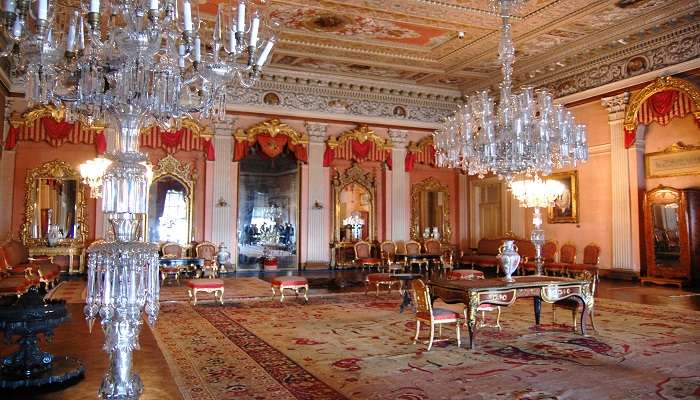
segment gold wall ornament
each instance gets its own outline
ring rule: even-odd
[[[191,163],[185,162],[181,162],[172,155],[169,154],[159,160],[153,168],[153,178],[150,186],[149,195],[149,211],[154,200],[155,191],[153,189],[160,179],[171,178],[179,182],[187,191],[186,196],[188,209],[187,213],[188,225],[188,240],[192,238],[194,234],[193,216],[195,204],[195,185],[197,177],[197,172]],[[150,229],[148,214],[147,213],[145,222],[146,240],[149,241]]]
[[[82,247],[87,240],[88,228],[86,224],[84,187],[80,174],[71,166],[62,160],[52,160],[28,171],[25,181],[25,220],[21,228],[21,239],[28,248],[47,246],[47,238],[37,231],[44,228],[36,222],[41,220],[41,214],[39,194],[40,179],[51,179],[61,181],[72,180],[76,181],[76,192],[75,203],[72,208],[74,221],[73,226],[64,226],[65,230],[73,229],[74,237],[61,239],[57,246]]]
[[[422,204],[423,196],[429,193],[434,193],[443,194],[444,198],[443,201],[446,206],[441,210],[426,210],[430,212],[440,213],[440,217],[442,218],[440,241],[445,243],[449,243],[451,239],[450,208],[450,199],[449,188],[433,177],[430,177],[411,186],[411,220],[410,235],[413,240],[422,240],[422,228],[425,223],[422,220],[422,212],[424,205]]]
[[[66,117],[66,109],[62,106],[58,108],[52,105],[38,105],[26,110],[21,114],[14,111],[12,112],[9,118],[10,125],[14,128],[19,128],[23,126],[30,126],[38,119],[46,117],[50,117],[59,122],[65,121]],[[106,129],[103,121],[84,121],[81,119],[85,129],[98,131]]]
[[[348,185],[357,184],[367,191],[369,197],[368,201],[370,209],[369,216],[368,237],[366,241],[371,242],[375,240],[376,236],[376,186],[374,172],[363,170],[356,162],[352,166],[343,171],[336,171],[332,180],[334,212],[334,222],[333,226],[335,243],[341,241],[340,230],[342,226],[342,217],[340,214],[340,197],[341,193]]]
[[[365,124],[363,124],[352,130],[343,133],[337,137],[338,138],[330,136],[326,143],[329,148],[334,149],[345,144],[348,140],[355,140],[362,144],[368,140],[374,143],[377,150],[382,151],[380,150],[390,149],[392,146],[391,140],[379,136]]]
[[[681,142],[676,142],[662,151],[645,154],[645,173],[647,178],[653,178],[668,177],[690,175],[700,175],[700,146],[692,145],[687,145]]]
[[[193,136],[198,137],[207,138],[211,138],[213,135],[209,126],[204,125],[193,119],[188,117],[180,119],[180,128],[184,128],[189,130]],[[157,126],[154,124],[143,128],[139,131],[143,135],[147,135],[151,133],[153,128]]]
[[[299,145],[297,144],[307,145],[309,142],[308,136],[296,130],[290,126],[282,122],[279,119],[275,118],[254,125],[246,130],[245,131],[239,128],[234,135],[237,142],[247,141],[251,143],[255,142],[257,136],[261,134],[266,134],[272,137],[283,135],[288,137],[292,145]]]
[[[637,125],[637,115],[643,103],[647,101],[652,96],[657,93],[668,90],[674,90],[682,92],[688,95],[695,106],[695,111],[692,112],[695,119],[700,121],[700,91],[694,84],[689,81],[668,76],[658,78],[653,82],[642,89],[633,96],[628,106],[625,114],[624,125],[624,130],[635,132]]]
[[[425,137],[418,142],[417,143],[413,142],[410,142],[408,147],[408,151],[414,153],[421,153],[425,151],[426,147],[431,146],[435,147],[434,146],[433,136],[431,135]]]

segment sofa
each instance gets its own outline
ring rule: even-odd
[[[31,268],[26,268],[21,272],[16,272],[9,268],[8,267],[7,259],[5,255],[5,251],[0,246],[0,296],[14,295],[19,296],[31,287],[40,284],[40,280],[37,273],[33,272]]]
[[[470,254],[462,254],[461,263],[462,269],[466,266],[477,267],[492,267],[496,268],[497,274],[500,270],[500,266],[498,257],[502,243],[506,240],[513,240],[521,258],[520,265],[521,267],[535,259],[536,252],[535,247],[531,241],[510,236],[506,236],[499,238],[482,238],[478,243],[477,249]]]
[[[33,258],[30,259],[28,251],[25,245],[21,242],[14,239],[10,239],[2,244],[0,248],[2,251],[2,258],[0,267],[5,274],[13,276],[36,276],[41,282],[46,284],[47,288],[52,286],[58,280],[60,273],[60,266],[53,263],[51,259],[47,257]]]

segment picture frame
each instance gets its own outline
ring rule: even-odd
[[[557,223],[579,223],[578,196],[578,170],[554,173],[545,178],[548,180],[555,180],[561,182],[566,189],[564,193],[555,201],[554,205],[548,207],[548,223],[552,224]]]
[[[689,175],[700,175],[700,146],[691,145],[687,145],[681,142],[677,142],[662,151],[645,154],[645,172],[647,178],[654,178],[669,177]]]

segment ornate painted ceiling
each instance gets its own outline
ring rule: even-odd
[[[500,80],[497,51],[501,20],[485,0],[269,0],[270,14],[279,24],[279,43],[274,52],[272,70],[302,72],[392,83],[459,90],[465,93],[487,87],[494,87]],[[516,10],[513,26],[516,45],[515,83],[548,86],[563,95],[698,57],[700,49],[700,0],[528,0]],[[201,12],[213,11],[217,2],[202,0]]]

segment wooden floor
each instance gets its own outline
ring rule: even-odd
[[[42,348],[57,355],[68,355],[81,359],[85,365],[86,371],[85,378],[78,383],[62,390],[44,394],[33,393],[18,395],[0,394],[1,399],[49,399],[66,400],[95,399],[102,377],[108,366],[107,355],[102,351],[103,335],[98,321],[90,335],[83,315],[82,304],[72,304],[68,307],[73,319],[56,329],[54,343],[42,343]],[[599,297],[644,304],[680,307],[691,310],[700,310],[700,292],[660,286],[647,285],[643,286],[635,282],[602,280],[598,290]],[[144,325],[140,337],[141,349],[135,352],[134,366],[146,388],[142,400],[154,399],[170,400],[182,398],[166,365],[165,360],[149,328]],[[364,290],[358,283],[362,277],[361,271],[310,271],[306,274],[312,283],[311,293]],[[2,343],[0,347],[0,354],[4,356],[15,348]],[[268,280],[275,274],[263,274],[260,278]],[[322,287],[313,288],[314,282],[318,282]]]

